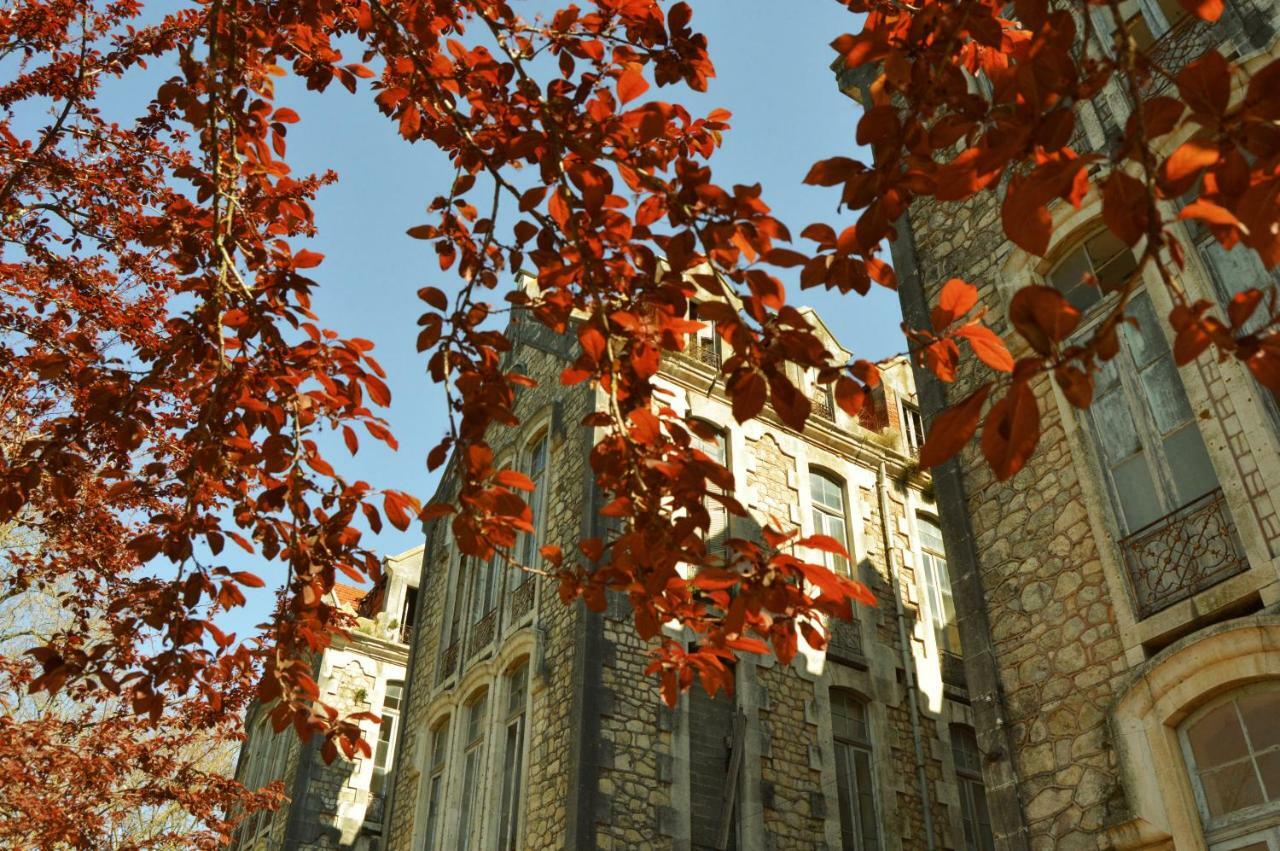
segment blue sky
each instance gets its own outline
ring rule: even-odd
[[[335,441],[328,453],[339,470],[351,477],[429,497],[438,477],[426,470],[425,456],[445,430],[442,393],[425,375],[425,358],[414,350],[421,304],[415,292],[428,283],[453,292],[458,281],[439,270],[431,244],[406,237],[406,228],[430,221],[425,206],[453,177],[444,156],[427,145],[406,145],[392,124],[376,110],[366,89],[353,96],[337,85],[321,96],[307,91],[297,80],[285,79],[278,92],[278,104],[295,108],[302,120],[289,128],[289,160],[296,173],[336,169],[340,182],[321,191],[316,206],[319,235],[307,247],[325,254],[325,262],[311,273],[320,284],[314,305],[323,323],[345,335],[374,340],[376,355],[387,371],[394,401],[387,415],[401,448],[397,453],[381,450],[367,439],[354,460]],[[835,88],[830,41],[841,33],[856,30],[856,19],[835,0],[698,0],[692,26],[708,35],[718,75],[705,95],[693,97],[686,89],[651,89],[646,97],[683,102],[697,113],[723,106],[734,114],[723,148],[711,161],[718,183],[763,183],[764,198],[796,235],[810,222],[851,223],[851,215],[836,216],[837,190],[803,186],[801,180],[814,160],[837,155],[857,155],[854,137],[857,106]],[[868,298],[792,287],[791,301],[815,306],[839,340],[859,357],[879,358],[903,349],[896,296],[877,287]],[[364,541],[383,554],[395,554],[420,543],[420,532],[389,529]],[[248,609],[228,619],[228,626],[242,630],[262,620],[270,604],[269,587],[253,594]],[[278,571],[259,571],[271,586]]]

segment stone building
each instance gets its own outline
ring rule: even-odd
[[[314,675],[323,701],[345,713],[370,711],[381,715],[381,725],[364,722],[364,739],[370,743],[373,757],[351,761],[340,757],[327,766],[320,755],[320,738],[302,745],[291,727],[276,735],[267,716],[269,708],[255,703],[246,717],[247,738],[241,750],[235,777],[249,788],[258,788],[279,779],[289,800],[277,811],[252,815],[238,828],[233,846],[238,851],[345,849],[371,851],[379,847],[399,732],[404,683],[417,605],[416,600],[423,550],[421,546],[383,561],[384,581],[371,591],[337,583],[330,602],[345,608],[357,619],[348,639],[338,639],[316,659]]]
[[[1078,413],[1047,378],[1034,383],[1043,425],[1039,446],[1023,471],[1005,484],[995,480],[975,445],[936,471],[934,479],[966,658],[967,678],[998,848],[1280,849],[1280,514],[1280,446],[1276,403],[1237,362],[1218,363],[1210,353],[1179,369],[1170,356],[1169,297],[1154,278],[1131,306],[1140,327],[1124,327],[1121,353],[1100,375],[1090,411]],[[1044,260],[1027,254],[1003,238],[998,197],[983,195],[962,204],[915,204],[903,218],[893,252],[907,321],[927,328],[929,307],[945,280],[957,275],[978,285],[999,333],[1014,341],[1005,313],[1013,291],[1032,282],[1056,287],[1085,314],[1078,333],[1087,334],[1112,298],[1106,287],[1135,269],[1134,253],[1103,229],[1098,198],[1054,207],[1055,240]],[[1127,15],[1135,36],[1175,73],[1211,45],[1249,73],[1276,58],[1280,5],[1273,0],[1230,0],[1215,26],[1191,19],[1177,2],[1130,2]],[[1191,297],[1225,302],[1238,290],[1275,282],[1244,247],[1226,252],[1207,234],[1180,225],[1176,232],[1189,251],[1181,283]],[[1130,109],[1126,96],[1113,85],[1077,109],[1077,144],[1104,151],[1119,137]],[[964,398],[976,385],[977,367],[949,386],[922,379],[920,393],[926,416]],[[1105,8],[1096,7],[1097,50],[1107,50],[1112,33]],[[857,99],[865,90],[864,81],[842,77],[841,86]],[[1079,285],[1089,270],[1102,282],[1102,290]],[[1242,96],[1245,81],[1236,76],[1234,96]]]
[[[635,635],[624,601],[599,614],[559,602],[556,584],[460,558],[443,521],[428,527],[388,837],[387,851],[467,849],[991,849],[974,726],[931,485],[912,460],[922,434],[906,363],[888,369],[873,429],[852,420],[814,386],[815,415],[802,435],[771,419],[736,426],[715,376],[721,356],[718,339],[707,335],[664,363],[661,378],[681,406],[721,430],[714,450],[726,458],[751,519],[721,517],[713,534],[749,538],[770,515],[808,533],[822,532],[846,540],[854,562],[834,565],[867,581],[880,603],[837,625],[829,653],[804,652],[788,667],[770,658],[744,658],[737,666],[735,696],[712,700],[696,685],[671,712],[662,705],[654,679],[644,676],[648,649]],[[493,442],[497,466],[517,465],[538,485],[532,504],[540,542],[569,548],[603,529],[587,455],[597,436],[578,424],[604,401],[590,386],[563,387],[558,376],[575,355],[576,339],[526,321],[508,328],[515,345],[505,364],[539,381],[517,399],[521,427],[496,433]],[[447,499],[456,480],[447,466],[436,498]],[[521,540],[519,556],[537,559],[533,540]]]

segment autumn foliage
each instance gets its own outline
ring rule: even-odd
[[[106,619],[105,633],[69,629],[37,651],[36,692],[92,681],[152,720],[192,697],[216,711],[227,684],[253,682],[277,725],[330,737],[326,753],[359,748],[356,723],[317,703],[307,655],[326,646],[341,618],[322,598],[340,573],[360,582],[380,569],[355,528],[446,518],[464,554],[512,558],[514,535],[530,528],[526,477],[494,466],[486,435],[515,423],[514,392],[530,380],[504,368],[500,310],[577,338],[579,352],[560,380],[598,387],[606,405],[581,426],[599,430],[590,462],[618,531],[607,539],[545,544],[542,564],[514,566],[554,576],[564,600],[602,609],[607,590],[626,594],[668,700],[698,677],[711,689],[728,685],[726,661],[739,651],[795,655],[799,635],[821,647],[823,616],[846,615],[868,590],[803,557],[841,544],[768,527],[762,541],[730,540],[727,560],[703,545],[710,499],[741,515],[727,470],[695,447],[700,426],[675,414],[653,382],[663,360],[709,322],[730,351],[718,377],[740,422],[770,413],[801,430],[812,408],[787,369],[811,370],[849,414],[858,414],[878,380],[875,364],[836,362],[789,299],[781,277],[857,295],[898,281],[881,254],[908,206],[997,194],[1007,237],[1029,254],[1044,255],[1052,237],[1051,205],[1101,194],[1105,224],[1140,257],[1096,331],[1074,338],[1081,316],[1054,288],[1029,284],[1013,295],[1009,318],[1020,339],[1010,346],[989,328],[973,281],[948,281],[926,327],[907,330],[912,352],[942,382],[975,356],[990,379],[933,421],[921,463],[940,464],[975,436],[998,478],[1013,476],[1035,450],[1040,418],[1030,380],[1051,373],[1073,405],[1087,406],[1097,365],[1114,355],[1125,306],[1150,272],[1169,290],[1179,364],[1205,353],[1241,361],[1271,392],[1280,392],[1276,294],[1259,284],[1226,307],[1188,301],[1177,280],[1187,250],[1170,227],[1178,219],[1201,221],[1225,247],[1243,242],[1271,269],[1280,261],[1280,62],[1255,70],[1249,80],[1212,50],[1175,75],[1149,60],[1128,36],[1099,52],[1084,3],[1016,0],[1009,17],[995,0],[845,1],[855,33],[834,39],[835,58],[869,75],[869,100],[856,135],[874,161],[838,156],[814,165],[807,182],[832,187],[853,223],[810,223],[797,233],[773,216],[760,186],[718,186],[711,162],[731,119],[722,109],[696,116],[678,103],[681,89],[703,90],[715,71],[689,2],[601,0],[527,19],[502,0],[211,0],[187,5],[20,0],[0,13],[0,314],[4,416],[23,419],[0,459],[0,523],[28,518],[47,545],[17,558],[21,583],[70,585],[67,607]],[[369,341],[342,338],[309,308],[323,275],[322,255],[298,246],[314,233],[313,201],[328,177],[294,175],[287,163],[289,129],[301,116],[275,97],[275,79],[291,73],[315,90],[371,98],[408,144],[432,145],[450,156],[457,177],[428,202],[430,218],[407,233],[434,246],[441,285],[423,287],[418,347],[448,397],[449,430],[427,460],[433,470],[455,454],[462,482],[454,504],[421,507],[413,497],[338,475],[316,437],[339,432],[353,454],[364,439],[395,444],[379,412],[391,398]],[[217,623],[263,577],[231,568],[225,549],[243,549],[285,589],[263,644],[226,634]],[[1111,153],[1074,149],[1075,107],[1114,79],[1138,105]],[[95,106],[105,83],[147,67],[171,68],[141,115],[109,122]],[[702,636],[694,649],[667,638],[660,626],[675,620]],[[1192,13],[1211,20],[1222,3],[1183,0]],[[516,269],[536,275],[536,289],[513,288]],[[1259,310],[1270,319],[1249,335],[1239,329]],[[1167,93],[1148,97],[1148,81],[1166,76]],[[686,318],[693,295],[703,296],[698,322]],[[1093,4],[1118,17],[1117,2]]]

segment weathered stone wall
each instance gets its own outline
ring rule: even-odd
[[[1108,842],[1107,831],[1131,818],[1136,786],[1152,780],[1122,776],[1107,715],[1137,666],[1173,639],[1246,607],[1273,601],[1273,576],[1256,571],[1143,622],[1130,601],[1128,580],[1105,484],[1092,458],[1087,430],[1045,377],[1032,382],[1043,424],[1039,443],[1027,466],[1009,482],[996,482],[975,442],[937,476],[949,551],[973,565],[972,573],[954,578],[967,655],[991,667],[977,700],[993,708],[980,726],[989,784],[1004,789],[998,806],[1009,829],[1002,848],[1092,848]],[[1013,344],[1014,357],[1025,354],[1007,320],[1007,302],[1016,288],[1041,280],[1048,264],[1022,254],[1003,237],[998,196],[983,195],[963,203],[915,205],[902,222],[905,237],[894,249],[908,322],[927,325],[927,309],[947,279],[958,276],[977,285],[992,328]],[[1182,369],[1183,380],[1237,526],[1257,567],[1267,564],[1271,502],[1253,499],[1271,473],[1256,473],[1276,451],[1247,446],[1234,419],[1243,416],[1256,424],[1255,439],[1274,448],[1273,430],[1249,392],[1247,375],[1203,377],[1218,365],[1199,363]],[[921,394],[928,414],[963,399],[991,374],[970,362],[952,385],[931,381]],[[1062,205],[1051,209],[1060,240],[1050,251],[1063,251],[1074,237],[1100,224],[1097,198],[1089,197],[1079,212]],[[1204,259],[1192,257],[1182,283],[1198,297],[1215,297]],[[1097,124],[1098,117],[1114,116],[1115,98],[1080,110],[1091,140],[1097,143],[1108,128]],[[924,301],[912,295],[913,278],[924,288]],[[1159,313],[1163,293],[1151,292]]]

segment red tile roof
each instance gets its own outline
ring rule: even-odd
[[[359,588],[339,582],[335,582],[333,590],[338,602],[343,605],[349,606],[354,609],[358,608],[360,602],[368,592],[368,589]]]

